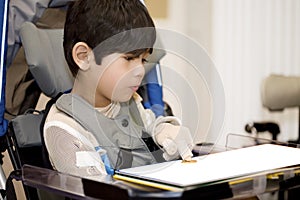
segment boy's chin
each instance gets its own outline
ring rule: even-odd
[[[126,96],[125,96],[118,98],[114,98],[116,99],[112,101],[123,103],[126,102],[127,102],[131,99],[133,95],[128,96],[130,95]]]

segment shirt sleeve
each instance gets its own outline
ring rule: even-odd
[[[180,119],[174,116],[168,116],[164,117],[162,116],[156,117],[154,113],[151,109],[145,109],[142,104],[142,99],[136,92],[133,97],[134,97],[136,103],[142,119],[145,127],[146,131],[153,136],[158,133],[157,127],[161,124],[165,123],[169,123],[180,127],[181,123]]]
[[[55,169],[60,172],[82,177],[96,179],[103,177],[102,175],[106,175],[105,166],[101,159],[100,155],[90,141],[76,130],[64,123],[59,121],[52,121],[46,123],[44,127],[44,138],[47,150],[48,150],[50,160],[54,168]]]

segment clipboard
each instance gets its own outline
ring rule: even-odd
[[[118,170],[115,173],[114,178],[135,183],[163,189],[167,190],[176,191],[184,190],[188,188],[196,188],[224,182],[253,175],[259,173],[294,166],[298,166],[300,163],[300,149],[296,148],[272,144],[264,144],[260,145],[243,148],[192,158],[198,162],[194,163],[184,163],[180,160],[173,161],[144,166]]]

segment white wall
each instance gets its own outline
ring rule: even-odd
[[[216,61],[219,70],[223,77],[227,98],[227,120],[225,124],[225,132],[242,132],[245,123],[252,121],[265,121],[272,120],[280,124],[281,133],[278,140],[286,141],[290,139],[296,139],[298,134],[298,113],[297,109],[287,109],[283,112],[279,113],[271,113],[262,107],[260,97],[260,84],[263,78],[272,73],[288,75],[300,75],[300,62],[299,58],[300,48],[300,14],[300,1],[294,0],[245,0],[241,1],[237,0],[213,0],[213,18],[212,22],[213,26],[212,55]]]
[[[287,109],[279,113],[271,113],[262,107],[260,97],[260,84],[262,79],[272,73],[277,73],[287,75],[300,75],[300,1],[296,0],[182,0],[169,0],[168,19],[155,19],[157,26],[163,28],[174,30],[187,35],[194,39],[205,48],[216,64],[224,85],[226,98],[226,118],[219,142],[223,144],[228,133],[244,133],[244,127],[246,123],[254,121],[267,121],[271,120],[279,123],[282,132],[279,137],[279,140],[286,141],[290,139],[296,139],[298,136],[298,109]],[[162,62],[167,65],[176,65],[178,62],[173,61],[167,57]]]

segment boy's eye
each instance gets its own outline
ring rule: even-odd
[[[128,56],[123,57],[128,61],[130,61],[134,59],[134,57]]]
[[[149,62],[147,59],[143,58],[142,61],[143,65],[144,64]]]
[[[139,58],[138,57],[128,56],[124,56],[124,60],[125,58],[128,62],[129,61]],[[146,58],[142,58],[142,62],[143,64],[148,63],[148,60]]]

